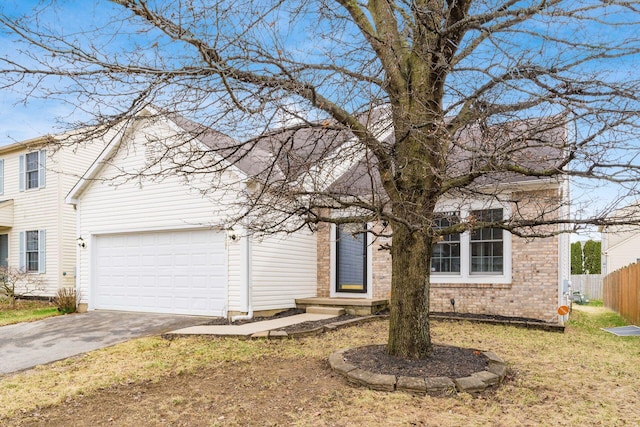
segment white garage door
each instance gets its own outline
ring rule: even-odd
[[[100,309],[217,316],[224,315],[227,287],[227,259],[224,233],[208,230],[183,230],[147,233],[133,233],[96,236],[94,243],[92,285],[94,307]]]

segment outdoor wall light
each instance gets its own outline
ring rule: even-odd
[[[78,237],[76,240],[77,245],[81,248],[85,248],[86,246],[86,244],[83,238],[82,237]]]

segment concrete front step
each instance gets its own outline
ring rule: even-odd
[[[322,314],[339,316],[345,314],[345,309],[340,307],[320,306],[307,306],[305,312],[311,314]]]
[[[385,299],[349,298],[310,297],[308,298],[300,298],[295,300],[297,308],[303,309],[314,306],[343,308],[347,314],[353,315],[364,316],[378,313],[388,307],[389,300]]]

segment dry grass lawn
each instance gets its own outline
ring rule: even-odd
[[[301,340],[269,341],[188,338],[166,341],[159,338],[140,339],[0,379],[0,423],[7,425],[90,425],[261,426],[278,425],[311,426],[359,426],[363,425],[434,426],[640,425],[640,337],[622,338],[600,331],[598,327],[619,325],[623,322],[614,314],[600,307],[596,312],[576,311],[565,334],[470,323],[434,322],[432,331],[435,342],[495,351],[509,363],[510,375],[502,386],[475,397],[465,394],[437,397],[378,392],[351,387],[329,370],[325,359],[335,349],[386,341],[388,323],[380,321]]]

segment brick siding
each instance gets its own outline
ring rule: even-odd
[[[544,238],[528,239],[512,236],[512,282],[508,284],[445,284],[432,282],[430,294],[430,310],[436,312],[445,312],[453,310],[450,301],[454,297],[456,311],[460,312],[533,318],[553,322],[557,321],[558,276],[559,272],[558,252],[559,240],[557,236]],[[373,287],[372,294],[373,298],[388,298],[391,290],[391,257],[389,251],[380,247],[390,243],[390,239],[378,238],[372,244]],[[330,296],[330,225],[324,224],[318,228],[318,296],[325,297]],[[556,190],[543,191],[514,194],[514,198],[520,201],[514,207],[514,211],[526,216],[541,213],[552,203],[557,204],[558,198]],[[557,215],[556,211],[544,215],[551,218]]]

